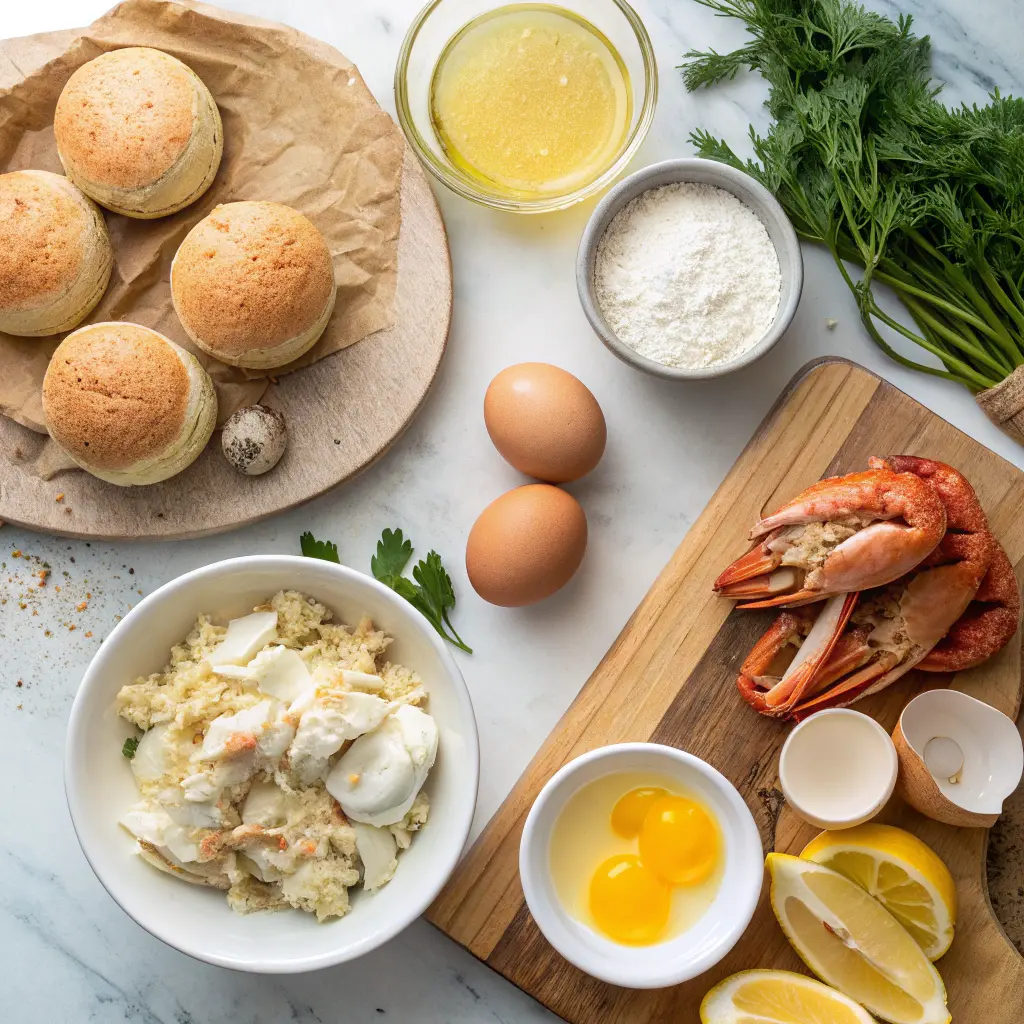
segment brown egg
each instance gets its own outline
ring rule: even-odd
[[[479,595],[492,604],[509,607],[528,605],[548,597],[567,583],[579,567],[587,546],[587,522],[582,508],[573,497],[561,489],[545,484],[529,484],[505,493],[484,509],[471,529],[467,543],[466,566],[470,581]]]
[[[524,474],[552,483],[576,480],[592,470],[600,460],[606,444],[606,424],[601,408],[591,391],[577,378],[563,369],[549,364],[532,362],[511,366],[500,372],[489,385],[484,402],[485,423],[492,441],[499,452],[510,464]]]

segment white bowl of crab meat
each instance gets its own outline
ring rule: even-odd
[[[209,963],[253,972],[306,972],[355,958],[386,942],[426,910],[454,869],[468,836],[475,805],[479,764],[476,728],[468,691],[449,650],[427,621],[406,601],[371,578],[331,562],[288,556],[256,556],[215,563],[173,580],[139,603],[108,636],[85,674],[72,708],[66,745],[65,782],[71,816],[84,853],[107,891],[134,920],[169,945]]]

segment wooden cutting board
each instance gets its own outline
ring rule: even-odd
[[[702,996],[722,978],[741,969],[774,967],[807,972],[786,942],[771,910],[765,884],[753,922],[737,946],[715,969],[679,987],[636,992],[599,983],[568,964],[545,941],[526,908],[516,867],[523,820],[541,787],[561,765],[586,751],[608,743],[648,740],[680,747],[710,762],[737,786],[757,819],[765,849],[797,853],[816,832],[786,809],[777,778],[777,754],[790,726],[759,716],[741,700],[734,685],[739,664],[773,617],[770,612],[736,612],[710,589],[719,570],[748,548],[747,531],[763,510],[771,510],[820,477],[865,468],[869,454],[911,453],[947,462],[967,473],[1020,576],[1024,557],[1024,474],[873,374],[849,362],[830,360],[811,364],[798,375],[769,414],[636,612],[429,912],[429,919],[472,953],[565,1019],[582,1024],[695,1024]],[[938,965],[949,992],[949,1005],[955,1024],[1019,1024],[1024,1003],[1024,963],[997,924],[989,904],[985,878],[986,829],[957,829],[926,820],[894,797],[881,818],[915,832],[938,852],[955,875],[961,907],[955,943]],[[1016,717],[1021,698],[1021,643],[1018,635],[1004,651],[980,668],[950,678],[916,673],[856,706],[892,729],[904,704],[923,689],[950,684]]]

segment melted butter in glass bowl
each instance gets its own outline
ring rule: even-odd
[[[460,196],[511,212],[543,212],[565,208],[606,187],[619,174],[642,141],[653,117],[657,90],[656,68],[650,40],[636,13],[622,0],[569,0],[564,4],[525,3],[500,6],[477,0],[434,0],[416,18],[402,46],[395,78],[397,114],[410,143],[431,172]]]

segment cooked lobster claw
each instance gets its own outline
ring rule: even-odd
[[[946,529],[946,513],[935,488],[916,474],[881,467],[820,481],[755,525],[750,538],[762,538],[757,545],[727,568],[715,581],[715,589],[725,596],[748,601],[742,607],[796,606],[836,595],[881,586],[895,580],[919,564],[936,548]]]
[[[923,564],[897,581],[850,598],[840,607],[838,598],[832,598],[821,608],[782,613],[744,662],[737,683],[743,697],[764,715],[801,719],[825,707],[842,707],[884,688],[927,659],[933,650],[942,650],[941,664],[976,663],[994,652],[990,643],[979,643],[979,632],[989,641],[1009,639],[1006,621],[1011,612],[1016,627],[1016,607],[1007,589],[1006,569],[1010,564],[989,531],[984,513],[970,484],[953,468],[926,460],[899,458],[871,461],[874,468],[881,464],[925,478],[943,503],[951,528]],[[991,571],[991,587],[1004,603],[969,613]]]

